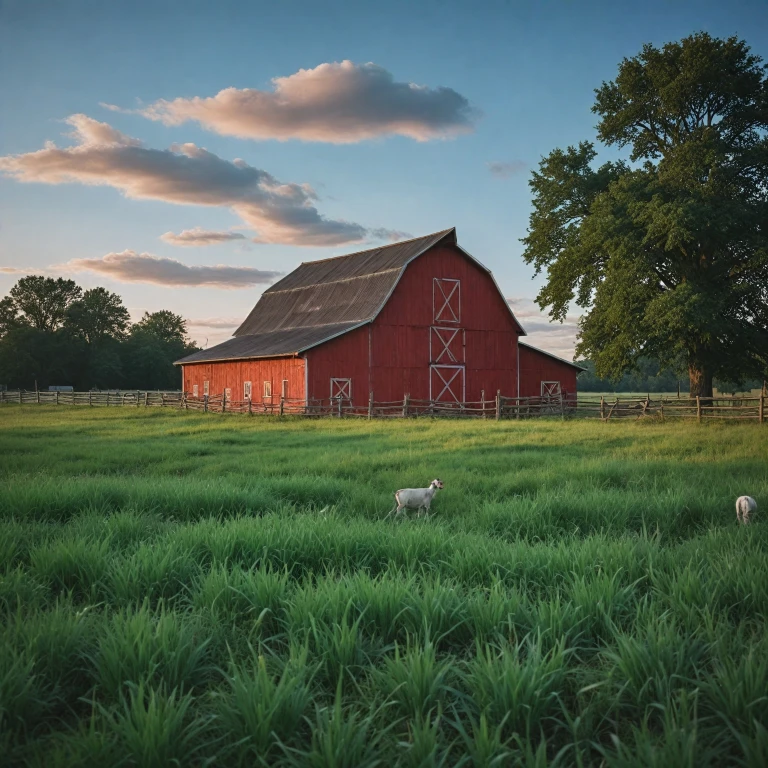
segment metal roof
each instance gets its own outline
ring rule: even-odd
[[[534,347],[528,343],[518,340],[520,345],[530,350],[552,358],[557,361],[573,367],[581,371],[586,371],[587,369],[575,363],[538,348]]]
[[[295,355],[374,319],[384,306],[407,266],[412,260],[445,239],[457,246],[455,227],[419,238],[332,258],[304,263],[265,291],[254,308],[234,334],[234,338],[181,359],[176,364]],[[486,271],[491,272],[464,251],[464,253]]]

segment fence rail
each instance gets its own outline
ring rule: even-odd
[[[754,420],[764,424],[768,397],[762,396],[711,397],[608,398],[583,395],[509,398],[497,393],[495,397],[459,403],[453,403],[412,398],[407,394],[399,401],[375,401],[374,393],[370,393],[367,405],[358,405],[341,398],[315,399],[278,398],[261,401],[228,399],[225,395],[195,397],[179,391],[146,391],[140,390],[99,392],[21,391],[0,391],[0,404],[47,404],[65,406],[116,407],[165,407],[215,413],[234,413],[256,415],[299,415],[307,417],[405,418],[426,416],[450,418],[515,419],[553,416],[564,418],[599,418],[603,420],[655,418],[661,420],[676,418],[704,420],[721,419]]]

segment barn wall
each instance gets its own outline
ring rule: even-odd
[[[490,276],[452,246],[437,246],[412,262],[384,308],[372,325],[372,363],[371,382],[376,401],[401,399],[408,391],[413,398],[426,399],[430,397],[430,347],[430,327],[435,325],[433,313],[433,277],[461,280],[460,319],[458,323],[439,323],[443,327],[459,327],[464,329],[464,354],[466,367],[465,400],[479,400],[483,389],[490,400],[499,388],[505,396],[515,396],[517,391],[517,326]]]
[[[283,379],[288,380],[287,398],[304,398],[304,361],[300,358],[272,358],[263,360],[230,361],[187,364],[183,366],[183,389],[190,395],[193,391],[193,385],[198,384],[200,397],[204,391],[203,382],[209,380],[209,395],[220,397],[227,387],[231,388],[232,400],[244,400],[243,385],[245,381],[252,381],[252,402],[271,402],[263,397],[263,382],[270,381],[272,385],[272,402],[279,403]]]
[[[355,405],[366,405],[369,397],[369,324],[355,330],[307,351],[309,391],[311,398],[326,400],[330,397],[331,378],[344,379],[351,379],[352,401]]]
[[[561,389],[564,393],[575,393],[577,389],[577,378],[578,370],[567,364],[559,361],[546,354],[522,344],[519,348],[520,360],[520,397],[541,396],[541,381],[560,381]]]

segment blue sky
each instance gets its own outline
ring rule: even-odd
[[[136,319],[144,310],[171,309],[190,319],[192,337],[210,345],[225,338],[252,307],[273,273],[288,272],[299,263],[369,247],[405,232],[417,236],[456,225],[461,245],[491,269],[535,343],[561,355],[573,354],[574,326],[546,328],[531,302],[539,285],[520,257],[530,209],[528,174],[551,149],[594,138],[593,89],[614,76],[621,58],[637,54],[644,43],[662,44],[699,30],[745,38],[757,55],[768,57],[768,9],[764,1],[698,2],[434,2],[343,3],[327,2],[47,2],[0,0],[0,159],[0,246],[0,294],[4,294],[24,271],[70,275],[86,288],[101,284],[120,294]],[[363,89],[341,120],[334,99],[351,78]],[[191,240],[202,241],[198,228],[233,240],[185,248],[171,234],[192,231]],[[310,99],[302,109],[287,108],[275,99],[273,78],[288,78],[283,95]],[[130,164],[163,163],[171,159],[178,170],[137,172]],[[235,103],[216,95],[229,87]],[[300,69],[328,76],[321,82]],[[68,162],[66,179],[58,168]],[[249,107],[238,100],[249,93]]]

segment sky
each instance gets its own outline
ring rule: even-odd
[[[389,2],[185,2],[0,0],[0,297],[24,274],[65,275],[87,289],[100,285],[120,294],[135,321],[146,311],[171,310],[187,318],[191,337],[204,347],[227,339],[270,284],[302,263],[456,227],[460,245],[491,270],[533,345],[572,359],[579,310],[575,306],[564,324],[550,323],[533,301],[543,282],[521,258],[532,203],[527,181],[541,159],[555,148],[595,139],[594,88],[615,77],[620,60],[638,54],[645,43],[660,45],[699,31],[745,39],[755,53],[768,60],[768,4],[763,0],[532,1],[396,0]],[[600,148],[599,160],[616,156],[612,149]]]

